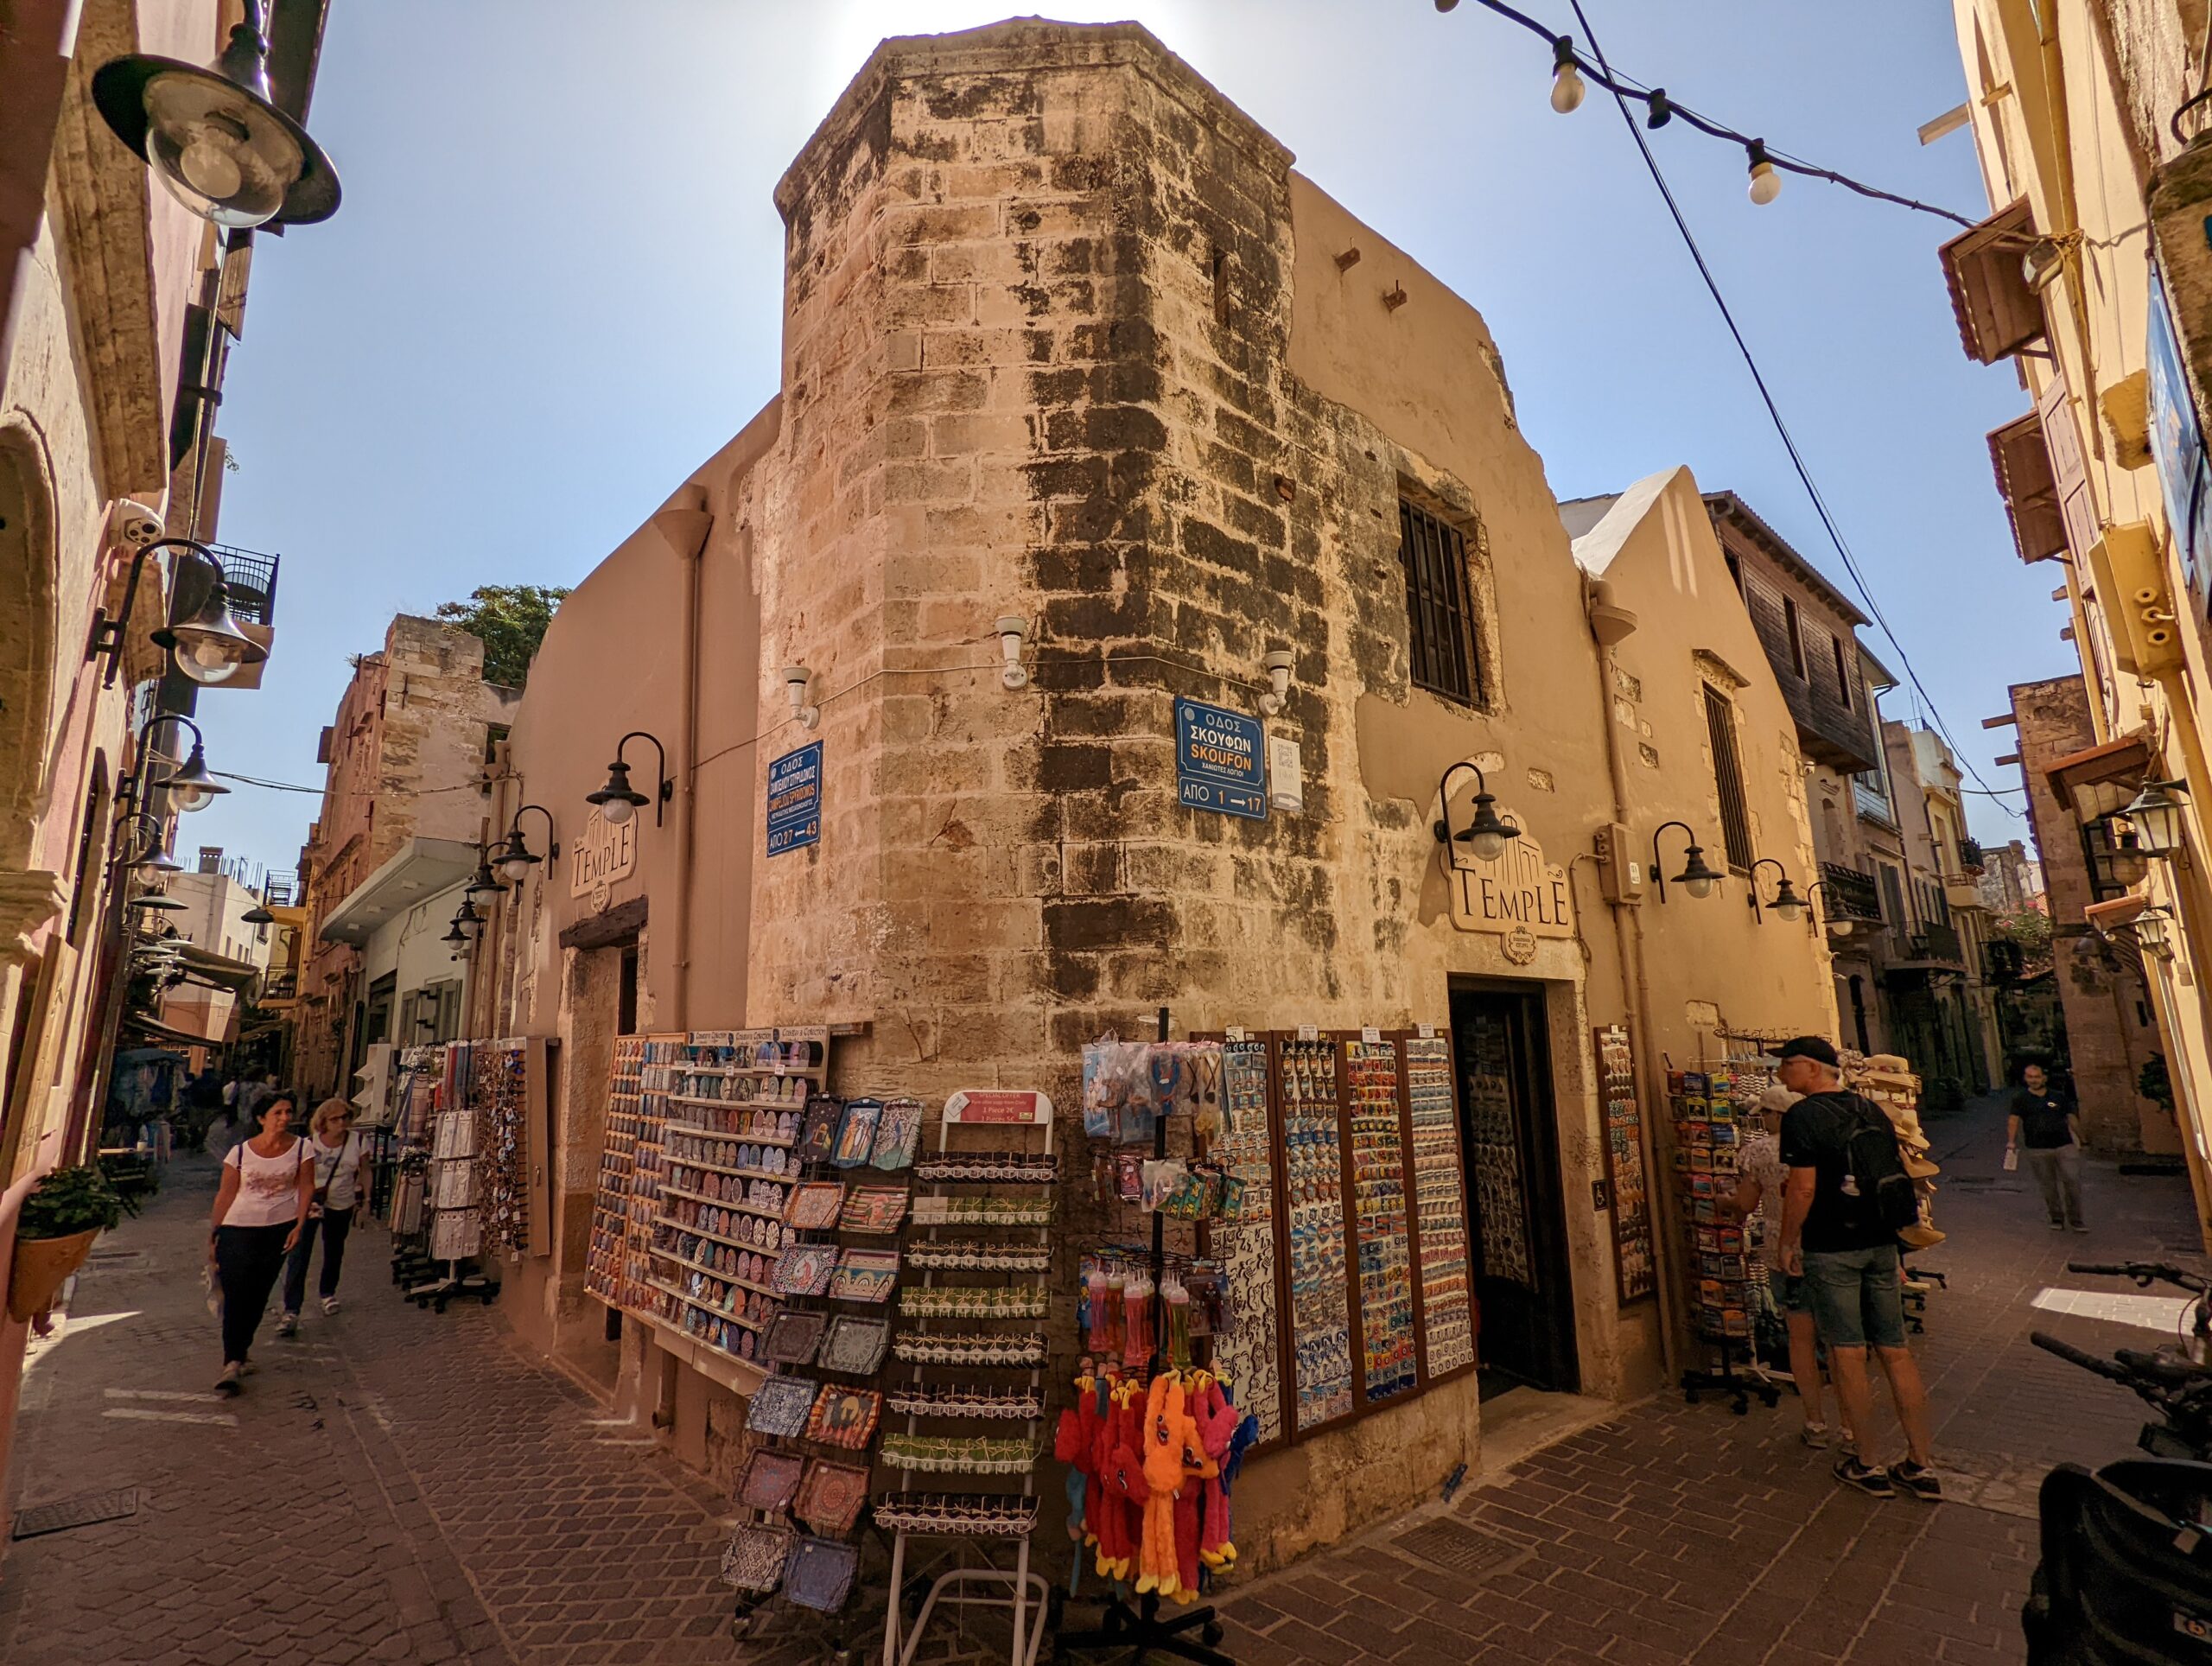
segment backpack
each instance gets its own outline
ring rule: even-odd
[[[1844,1131],[1845,1178],[1843,1186],[1844,1213],[1857,1224],[1877,1224],[1894,1234],[1919,1222],[1918,1191],[1904,1167],[1896,1131],[1885,1113],[1865,1098],[1853,1095],[1850,1122]]]

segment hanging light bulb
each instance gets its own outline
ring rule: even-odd
[[[1554,79],[1550,95],[1550,105],[1557,114],[1570,114],[1580,106],[1586,94],[1586,87],[1580,76],[1572,37],[1562,35],[1554,39]]]
[[[1750,162],[1748,195],[1754,205],[1765,206],[1773,202],[1778,195],[1782,188],[1781,176],[1767,153],[1763,140],[1754,139],[1745,147]]]

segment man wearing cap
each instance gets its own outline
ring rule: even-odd
[[[1833,1470],[1838,1480],[1878,1497],[1891,1497],[1900,1488],[1923,1500],[1940,1499],[1941,1486],[1931,1468],[1930,1432],[1925,1390],[1906,1340],[1900,1288],[1903,1271],[1894,1230],[1882,1223],[1871,1199],[1861,1198],[1849,1155],[1849,1136],[1870,1117],[1889,1132],[1889,1120],[1879,1107],[1842,1087],[1839,1055],[1826,1039],[1810,1036],[1791,1039],[1778,1048],[1780,1084],[1802,1096],[1783,1116],[1780,1151],[1786,1171],[1781,1253],[1784,1271],[1804,1277],[1820,1333],[1826,1343],[1845,1427],[1864,1440],[1871,1428],[1872,1401],[1866,1360],[1870,1346],[1879,1358],[1909,1450],[1906,1461],[1884,1468],[1864,1462],[1853,1445],[1843,1447]]]
[[[2029,1166],[2037,1180],[2046,1208],[2051,1230],[2088,1231],[2082,1218],[2078,1113],[2069,1097],[2055,1088],[2042,1064],[2031,1062],[2023,1068],[2022,1086],[2012,1097],[2007,1128],[2007,1157],[2012,1158],[2024,1145]]]

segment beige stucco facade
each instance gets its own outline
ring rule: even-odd
[[[2203,324],[2212,263],[2201,228],[2212,197],[2202,111],[2182,112],[2203,82],[2206,47],[2201,9],[2163,0],[2117,7],[2088,0],[1954,0],[1974,143],[1993,210],[2025,212],[2017,245],[1994,251],[1979,293],[2000,296],[1980,312],[1961,302],[1969,352],[1988,362],[2034,345],[2014,359],[2039,416],[2022,442],[2040,442],[2049,467],[1999,466],[2022,555],[2063,584],[2095,742],[2128,741],[2139,754],[2127,780],[2179,779],[2188,785],[2187,849],[2175,860],[2153,862],[2136,895],[2177,918],[2172,957],[2145,957],[2151,999],[2174,1083],[2180,1135],[2209,1243],[2212,1237],[2212,1034],[2208,1024],[2203,945],[2212,942],[2212,894],[2204,887],[2205,816],[2212,784],[2199,716],[2212,690],[2202,550],[2194,560],[2166,513],[2159,445],[2152,343],[2154,279],[2169,293],[2182,368],[2177,403],[2202,428],[2212,341]],[[2040,237],[2055,264],[2050,282],[2029,293],[1996,266]],[[1952,260],[1954,297],[1974,292],[1958,258]],[[2067,811],[2094,817],[2113,806],[2090,800]],[[1989,321],[2025,314],[2024,325],[2000,332]],[[2079,925],[2054,908],[2055,929]]]
[[[499,818],[544,804],[563,853],[499,903],[480,950],[474,1033],[557,1037],[553,1232],[503,1301],[527,1332],[623,1396],[666,1411],[680,1453],[724,1471],[736,1457],[741,1383],[681,1371],[634,1321],[615,1344],[581,1281],[623,961],[633,957],[639,1031],[831,1022],[835,1089],[940,1097],[963,1085],[1042,1086],[1071,1109],[1079,1045],[1106,1030],[1147,1034],[1163,1003],[1175,1027],[1449,1024],[1455,989],[1525,991],[1541,1014],[1555,1169],[1537,1178],[1560,1216],[1574,1387],[1605,1398],[1648,1391],[1674,1355],[1656,1303],[1616,1300],[1591,1046],[1593,1024],[1636,1025],[1651,1070],[1691,1065],[1719,1025],[1833,1029],[1826,958],[1805,926],[1756,922],[1738,879],[1709,901],[1642,902],[1641,966],[1604,894],[1599,840],[1618,821],[1641,888],[1653,827],[1677,816],[1710,830],[1719,812],[1704,688],[1731,704],[1753,836],[1803,887],[1811,852],[1789,719],[1685,474],[1662,477],[1614,531],[1606,579],[1643,623],[1606,669],[1586,618],[1587,585],[1478,314],[1292,169],[1288,154],[1139,28],[1015,24],[880,48],[785,176],[785,379],[778,397],[572,593],[548,632],[511,735]],[[1254,1463],[1239,1490],[1240,1548],[1263,1566],[1410,1501],[1480,1450],[1473,1377]],[[1186,696],[1253,714],[1273,648],[1292,652],[1293,687],[1269,730],[1301,748],[1304,809],[1251,822],[1184,807],[1176,792],[1173,703]],[[1555,930],[1465,929],[1435,835],[1444,770],[1473,760],[1572,898]],[[1464,537],[1478,690],[1458,702],[1413,684],[1400,503],[1433,515]],[[637,813],[633,867],[600,886],[574,866],[594,837],[583,802],[628,730],[665,747],[672,796]],[[821,841],[773,857],[763,852],[763,779],[772,760],[817,740],[823,746]],[[995,619],[1024,620],[1027,686],[1003,686]],[[804,667],[813,729],[791,715],[784,667]],[[1069,1187],[1069,1243],[1097,1228],[1084,1187]],[[632,780],[654,796],[654,746],[631,741]],[[1663,1083],[1652,1081],[1646,1127],[1663,1143]]]

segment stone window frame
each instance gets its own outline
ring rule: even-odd
[[[1459,532],[1464,552],[1465,609],[1472,697],[1464,701],[1414,683],[1411,677],[1411,618],[1407,619],[1407,660],[1408,688],[1433,697],[1456,709],[1495,715],[1503,709],[1503,637],[1499,626],[1494,563],[1486,525],[1463,487],[1452,486],[1451,494],[1400,469],[1396,474],[1396,489],[1389,517],[1393,567],[1398,566],[1401,537],[1395,507],[1402,500]]]

